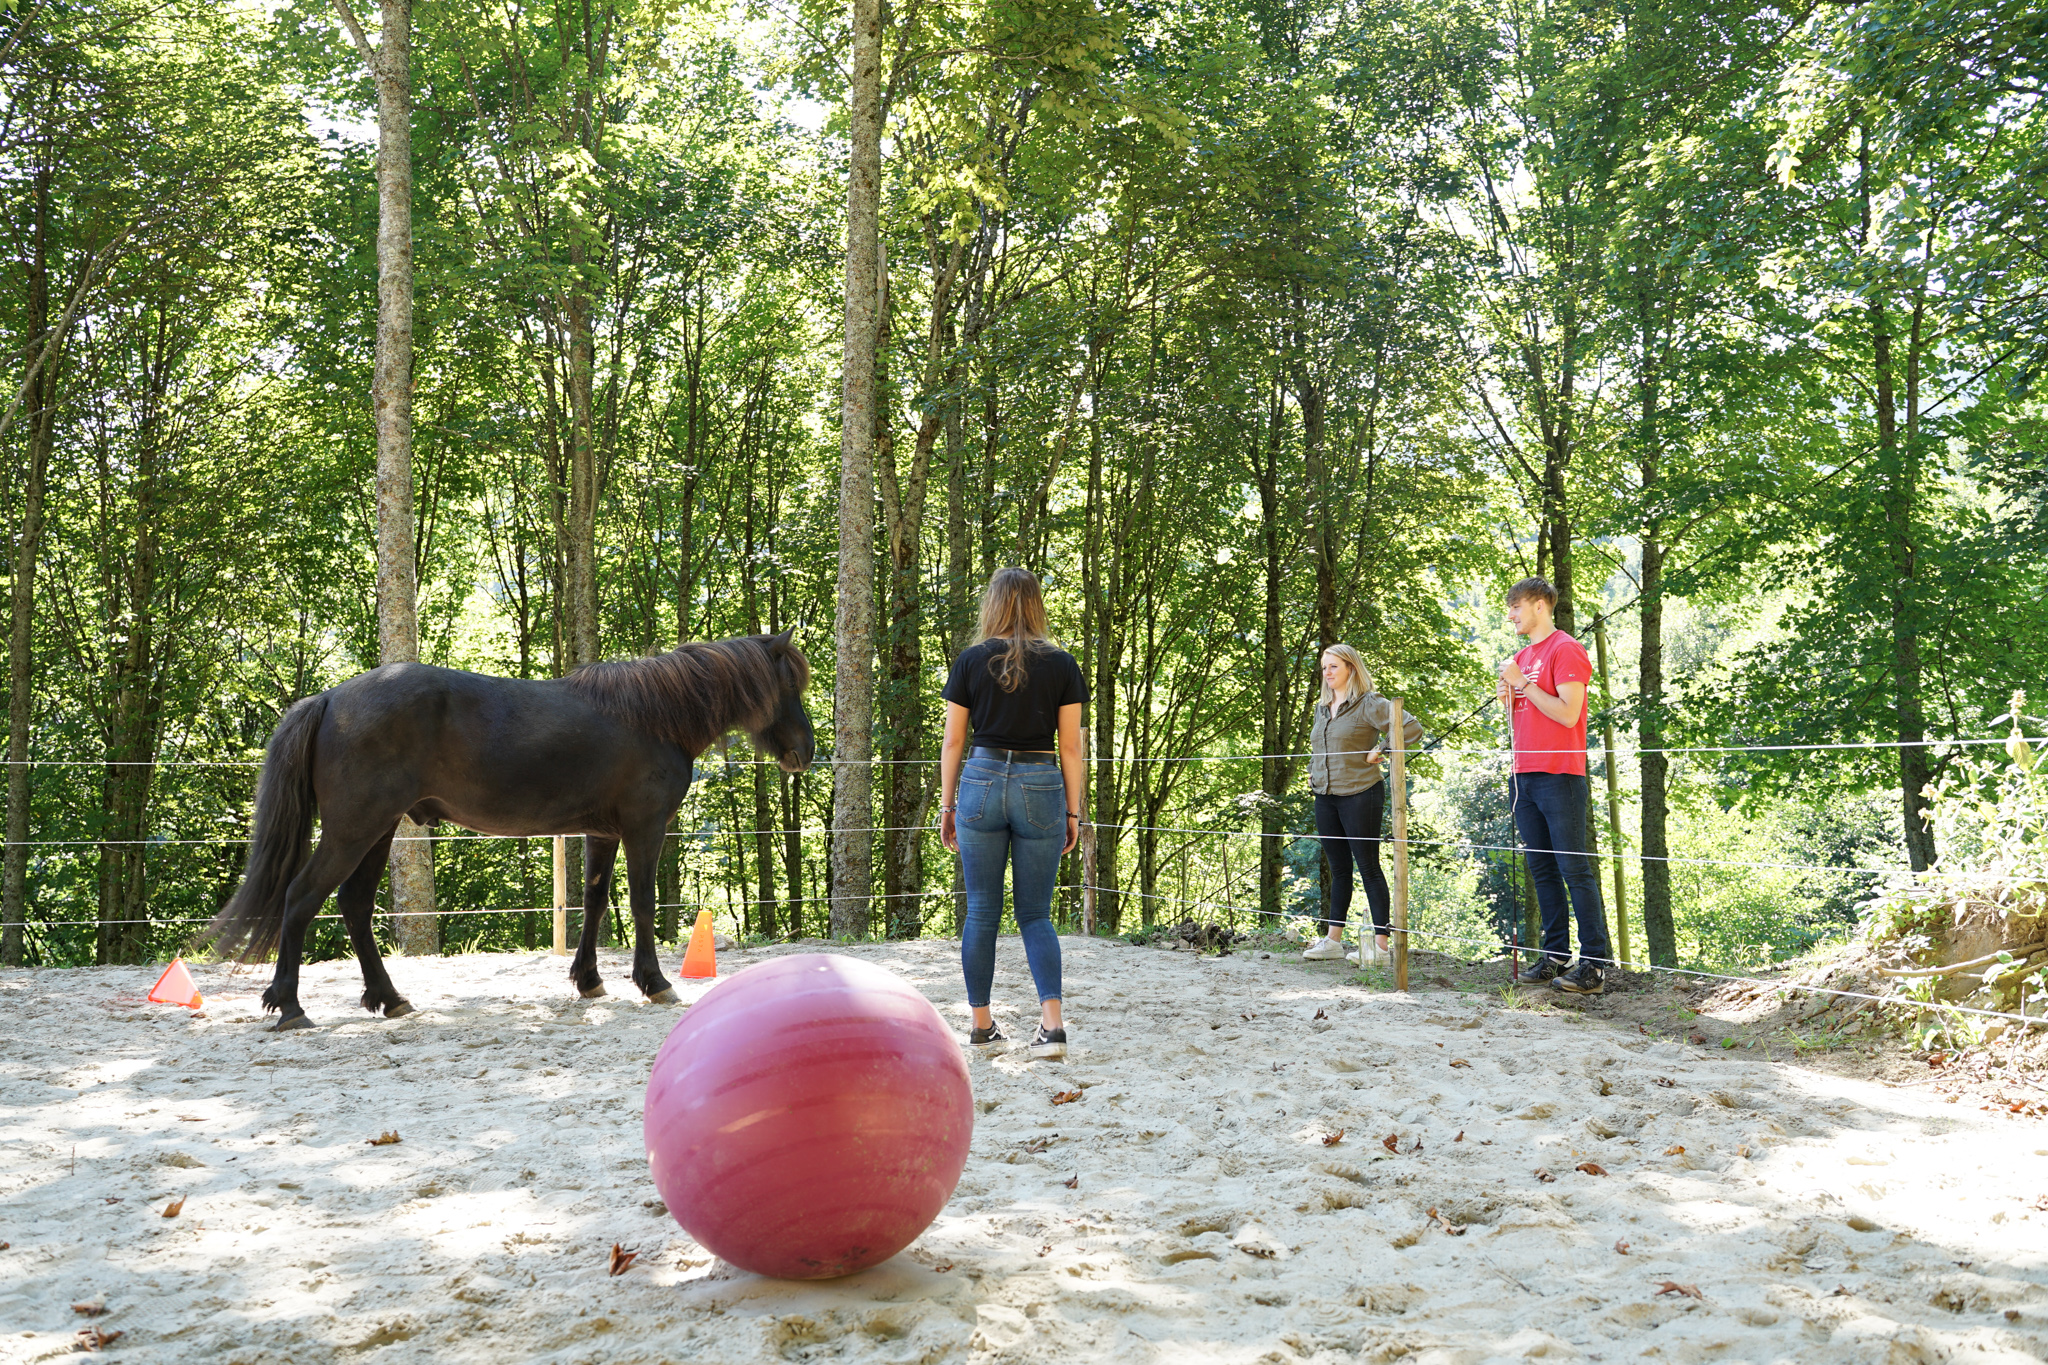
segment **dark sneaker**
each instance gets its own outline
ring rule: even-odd
[[[1570,993],[1588,995],[1601,994],[1604,989],[1604,977],[1600,968],[1582,959],[1569,970],[1557,976],[1554,982],[1555,989]]]
[[[1532,965],[1525,965],[1521,970],[1519,981],[1523,984],[1541,984],[1560,977],[1563,973],[1563,964],[1547,957],[1541,957]]]
[[[1008,1041],[998,1026],[993,1023],[987,1028],[972,1027],[968,1043],[972,1046],[978,1047]]]
[[[1066,1051],[1066,1036],[1063,1027],[1049,1030],[1040,1025],[1034,1034],[1029,1046],[1031,1055],[1038,1058],[1062,1058]]]

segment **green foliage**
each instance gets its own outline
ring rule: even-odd
[[[2023,729],[2025,693],[2014,691],[2008,712],[1993,722],[2009,725],[2002,762],[1984,751],[1959,755],[1938,782],[1925,789],[1926,811],[1944,855],[1934,870],[1909,885],[1891,888],[1874,901],[1874,936],[1923,949],[1937,944],[1958,928],[1987,924],[2005,939],[2036,941],[2048,915],[2048,760]],[[1987,990],[2006,977],[2017,979],[2023,970],[2008,954],[1982,980]]]

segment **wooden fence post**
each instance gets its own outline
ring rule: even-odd
[[[1392,891],[1393,947],[1396,989],[1405,992],[1408,988],[1408,940],[1409,877],[1407,839],[1407,796],[1405,784],[1405,720],[1403,702],[1399,697],[1391,698],[1391,766],[1388,780],[1392,788],[1393,810],[1394,872]],[[1365,939],[1361,936],[1361,962]]]
[[[553,953],[558,956],[567,955],[567,877],[566,836],[556,834],[552,840],[553,940]]]

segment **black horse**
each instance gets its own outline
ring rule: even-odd
[[[692,780],[693,761],[729,730],[744,730],[788,772],[807,769],[814,755],[814,731],[800,698],[810,679],[808,663],[786,633],[689,644],[663,655],[590,664],[559,680],[521,681],[416,664],[383,665],[291,707],[269,743],[259,784],[248,863],[242,884],[198,939],[249,961],[278,951],[274,979],[261,998],[267,1011],[281,1012],[277,1030],[310,1027],[296,992],[306,930],[334,891],[366,981],[362,1006],[393,1018],[412,1011],[386,973],[372,930],[373,898],[401,815],[427,826],[441,820],[499,836],[587,834],[583,928],[569,976],[585,999],[605,994],[595,961],[597,929],[609,906],[614,857],[624,845],[635,930],[633,981],[651,1001],[676,999],[658,964],[653,935],[656,867],[664,833]],[[307,852],[316,806],[322,819],[319,844]]]

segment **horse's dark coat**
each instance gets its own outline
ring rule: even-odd
[[[598,925],[609,907],[613,860],[623,845],[635,928],[633,982],[652,998],[670,990],[659,968],[653,938],[655,868],[666,826],[689,788],[693,761],[722,734],[740,728],[791,772],[810,765],[814,735],[800,697],[809,680],[809,666],[786,634],[687,644],[666,655],[591,664],[558,681],[511,680],[416,664],[385,665],[294,705],[272,736],[260,780],[246,878],[199,939],[247,961],[277,951],[276,975],[262,998],[284,1029],[304,1018],[295,993],[305,933],[327,895],[334,892],[365,977],[364,1008],[397,1016],[411,1008],[391,983],[371,934],[374,896],[400,815],[502,835],[587,834],[584,929],[569,974],[581,993],[602,989],[594,960]],[[307,851],[316,807],[323,826],[318,845]]]

